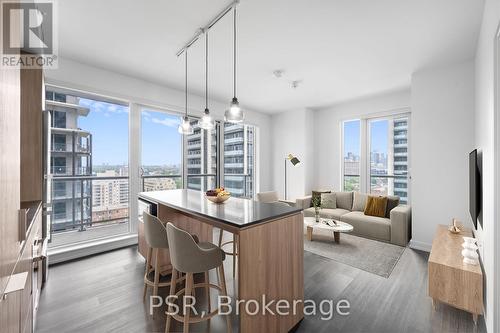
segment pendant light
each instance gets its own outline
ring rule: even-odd
[[[214,128],[215,124],[214,119],[210,116],[210,112],[208,106],[208,52],[209,48],[208,43],[208,30],[206,30],[205,33],[205,102],[206,106],[204,112],[204,114],[199,122],[199,127],[206,130],[210,130]]]
[[[185,53],[185,114],[181,119],[181,123],[178,128],[178,132],[185,135],[193,134],[193,127],[192,127],[188,117],[188,51],[186,48]]]
[[[225,110],[225,121],[232,123],[239,123],[243,121],[244,115],[242,109],[240,108],[238,100],[236,96],[236,6],[234,6],[233,11],[233,59],[233,97],[230,106],[229,110]]]

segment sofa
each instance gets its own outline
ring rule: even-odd
[[[351,224],[354,229],[352,233],[355,235],[377,240],[387,242],[401,246],[406,246],[411,238],[411,206],[399,204],[399,197],[393,196],[388,196],[388,202],[385,217],[378,217],[365,215],[364,210],[368,194],[356,192],[331,192],[335,193],[336,201],[336,208],[320,208],[320,217],[325,218],[330,218]],[[302,198],[297,199],[295,205],[303,209],[305,217],[315,217],[315,209],[311,203],[312,196],[307,196]]]

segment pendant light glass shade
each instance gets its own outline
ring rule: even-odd
[[[187,48],[185,51],[185,114],[181,119],[181,123],[178,127],[178,132],[185,135],[193,134],[194,131],[189,120],[188,115],[188,63]]]
[[[205,31],[205,79],[206,83],[205,92],[205,98],[206,106],[204,112],[204,113],[201,119],[198,123],[199,127],[206,130],[210,130],[214,128],[215,127],[215,123],[214,119],[210,116],[210,112],[208,106],[208,31]]]
[[[232,101],[229,109],[225,111],[225,120],[226,122],[235,123],[239,123],[243,121],[244,119],[244,114],[242,110],[239,105],[239,103],[236,97],[234,97]]]
[[[211,116],[210,116],[208,108],[207,107],[204,114],[199,122],[199,127],[206,130],[210,130],[214,128],[215,126],[215,122]]]
[[[236,7],[234,7],[233,12],[234,16],[233,17],[233,65],[233,97],[229,109],[225,111],[225,121],[233,123],[241,123],[244,119],[244,114],[239,104],[238,100],[236,96]]]
[[[194,131],[193,128],[190,123],[189,118],[185,116],[181,118],[181,123],[178,127],[178,133],[186,135],[193,134]]]

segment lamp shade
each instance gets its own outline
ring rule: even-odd
[[[287,157],[294,166],[298,164],[299,162],[300,164],[300,160],[297,157],[292,155],[293,154],[289,154],[288,157]]]

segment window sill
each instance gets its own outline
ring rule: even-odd
[[[48,253],[48,257],[49,265],[76,259],[104,252],[137,244],[138,242],[138,234],[128,234],[122,236],[97,240],[76,245],[64,246],[53,248],[49,248]]]

